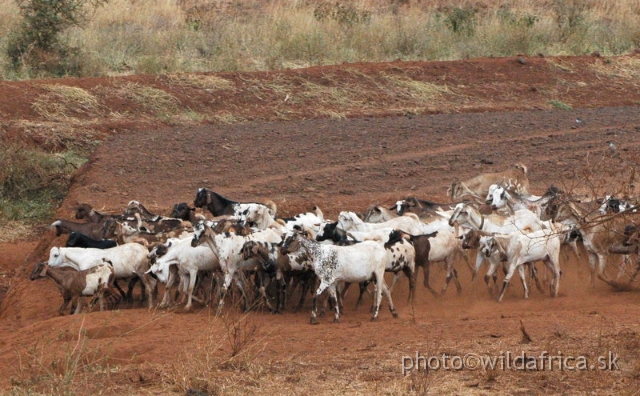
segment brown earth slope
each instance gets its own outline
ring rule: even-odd
[[[105,212],[119,213],[132,198],[165,215],[174,203],[193,201],[197,187],[207,187],[235,200],[274,200],[282,217],[320,206],[327,218],[335,218],[340,210],[362,211],[375,202],[389,205],[408,195],[445,201],[447,186],[455,179],[500,170],[520,161],[529,167],[533,193],[542,193],[551,183],[572,191],[612,192],[638,163],[640,148],[640,81],[636,72],[637,56],[606,59],[601,57],[480,59],[460,62],[360,64],[266,73],[89,79],[2,83],[0,101],[5,142],[28,134],[35,145],[46,142],[47,128],[89,128],[108,137],[75,176],[72,187],[56,216],[72,219],[73,206],[84,201]],[[472,283],[464,260],[457,264],[463,289],[435,299],[420,284],[414,305],[407,303],[406,278],[393,293],[401,317],[394,321],[385,309],[378,322],[370,323],[366,308],[354,312],[352,295],[347,299],[342,324],[323,317],[319,326],[308,325],[309,302],[301,312],[273,316],[263,310],[243,316],[230,307],[221,318],[210,308],[198,306],[192,313],[144,309],[141,303],[125,304],[117,311],[57,317],[60,295],[50,282],[27,280],[34,262],[46,258],[50,247],[65,242],[45,229],[37,240],[0,245],[0,269],[8,289],[0,307],[0,369],[3,388],[33,389],[47,393],[108,394],[183,394],[189,389],[210,393],[364,393],[401,394],[412,392],[495,394],[634,393],[639,385],[639,297],[636,292],[618,293],[601,283],[590,288],[586,256],[564,255],[560,296],[556,300],[533,289],[529,301],[522,300],[522,288],[515,279],[501,304],[491,299],[480,279]],[[403,355],[506,356],[514,364],[522,352],[537,357],[545,350],[551,355],[582,356],[591,363],[610,353],[618,357],[619,370],[478,370],[429,370],[402,377]],[[85,107],[67,103],[56,111],[42,104],[55,99],[50,84],[80,87],[97,98],[99,106]],[[439,288],[445,276],[438,264],[430,281]],[[152,87],[155,100],[140,100],[142,87]],[[522,343],[521,323],[534,340]],[[611,260],[610,274],[615,277],[617,258]]]

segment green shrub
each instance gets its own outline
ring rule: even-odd
[[[502,21],[506,24],[514,27],[531,28],[538,22],[540,18],[536,15],[531,14],[527,12],[520,13],[514,12],[511,8],[504,6],[506,7],[501,7],[498,11],[498,15]]]
[[[87,160],[70,151],[54,154],[12,145],[0,145],[0,161],[3,165],[0,171],[0,202],[2,202],[2,208],[1,217],[7,220],[42,220],[50,216],[57,205],[67,194],[71,174]]]
[[[108,0],[16,0],[22,17],[22,22],[18,30],[11,35],[6,51],[13,71],[18,71],[23,68],[28,69],[28,74],[37,76],[46,75],[59,76],[80,74],[82,64],[80,50],[69,46],[60,40],[60,34],[68,28],[81,25],[85,18],[86,4],[100,5]]]
[[[448,27],[455,33],[470,35],[473,35],[475,28],[476,10],[469,8],[464,8],[456,7],[452,9],[445,10],[445,21]]]

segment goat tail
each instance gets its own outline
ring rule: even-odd
[[[321,219],[324,219],[324,215],[321,209],[316,205],[314,205],[314,207],[312,209],[315,214]]]

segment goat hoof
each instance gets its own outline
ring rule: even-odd
[[[340,319],[338,318],[334,318],[333,324],[334,323],[340,323]]]
[[[398,318],[399,316],[397,312],[396,311],[392,311],[391,313],[393,317],[394,318]]]
[[[318,322],[316,317],[311,317],[310,320],[310,324],[313,325],[318,325]]]
[[[371,318],[371,321],[374,322],[378,320],[378,318],[379,317],[375,316]]]

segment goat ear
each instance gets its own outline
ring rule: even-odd
[[[212,201],[211,196],[210,194],[207,194],[207,205],[211,204]]]
[[[45,264],[42,269],[39,275],[41,277],[47,276],[46,275],[46,274],[48,266],[49,265]]]
[[[258,245],[254,245],[251,250],[253,252],[251,253],[258,254],[258,247],[259,247]]]

